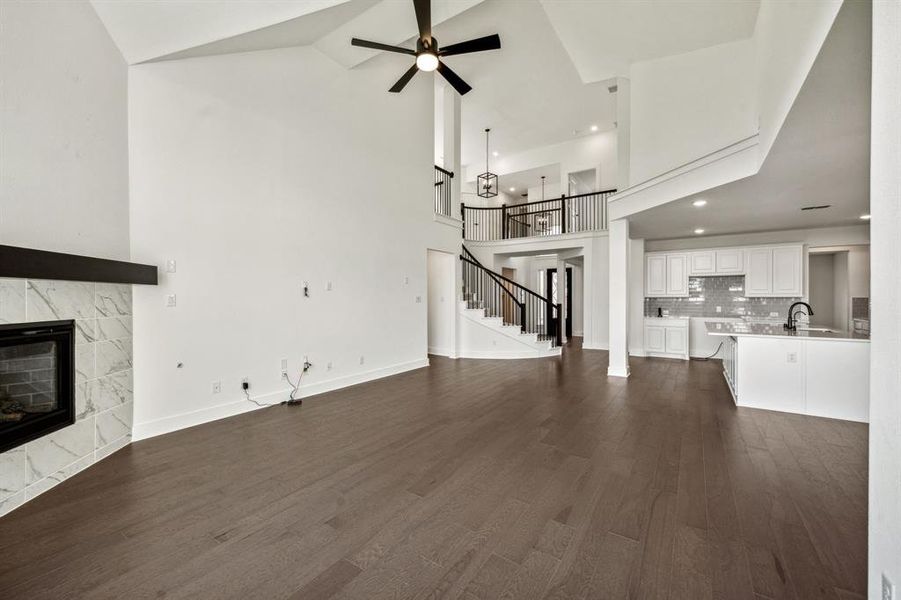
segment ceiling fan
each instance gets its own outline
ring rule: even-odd
[[[470,91],[471,87],[442,61],[442,57],[497,49],[501,47],[499,35],[495,34],[458,43],[441,48],[431,34],[431,0],[413,0],[419,32],[416,50],[354,38],[350,41],[352,45],[373,49],[399,53],[415,56],[415,64],[388,90],[393,93],[399,93],[419,70],[428,72],[436,70],[462,95]]]

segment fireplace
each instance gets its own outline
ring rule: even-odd
[[[74,423],[75,417],[74,320],[0,325],[0,453]]]

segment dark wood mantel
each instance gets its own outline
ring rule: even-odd
[[[62,280],[130,284],[158,285],[158,270],[156,266],[63,253],[53,252],[12,246],[0,245],[0,277],[28,279]]]

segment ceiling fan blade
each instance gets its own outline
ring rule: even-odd
[[[440,74],[452,85],[461,96],[469,92],[472,88],[453,71],[442,62],[439,61],[437,69]]]
[[[498,34],[491,35],[462,42],[450,45],[444,48],[439,50],[439,56],[446,56],[500,49],[501,45],[500,38]]]
[[[356,38],[352,38],[351,43],[354,46],[399,53],[411,55],[415,56],[416,52],[411,49],[369,41]]]
[[[414,64],[388,91],[394,93],[399,93],[408,83],[416,73],[418,71],[418,67]]]
[[[414,8],[416,16],[420,38],[426,45],[431,45],[431,0],[413,0]]]

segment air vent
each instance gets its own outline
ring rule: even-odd
[[[832,206],[830,205],[815,205],[813,206],[802,207],[801,210],[803,211],[808,211],[826,209]]]

